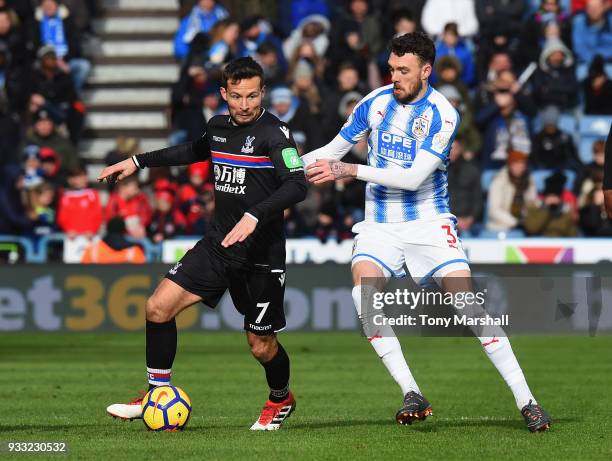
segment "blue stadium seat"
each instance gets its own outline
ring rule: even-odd
[[[561,130],[571,135],[573,138],[575,144],[578,144],[579,140],[579,135],[577,119],[574,115],[564,113],[560,115],[558,126]]]
[[[610,125],[612,124],[612,115],[584,115],[580,120],[579,127],[581,136],[587,136],[606,137],[610,129]]]
[[[499,171],[498,169],[487,169],[489,170],[484,170],[481,174],[481,185],[483,192],[487,193],[489,189],[492,181],[495,176]]]
[[[554,170],[546,169],[540,170],[535,170],[531,173],[536,185],[538,192],[543,192],[546,178],[553,174]],[[565,190],[573,190],[574,185],[576,177],[575,171],[567,169],[563,171],[567,178],[565,186]]]

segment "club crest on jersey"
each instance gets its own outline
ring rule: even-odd
[[[425,137],[429,129],[429,121],[424,117],[420,116],[415,119],[412,126],[412,133],[416,138],[421,139]]]
[[[254,152],[254,148],[253,148],[252,144],[255,139],[255,136],[247,136],[245,140],[244,144],[241,149],[241,152],[244,153],[249,154]]]

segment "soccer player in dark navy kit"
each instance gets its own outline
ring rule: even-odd
[[[244,327],[252,354],[264,367],[270,393],[261,415],[250,430],[276,430],[295,408],[295,400],[289,389],[289,358],[275,334],[286,326],[283,305],[285,286],[285,240],[283,228],[283,210],[305,199],[307,186],[302,163],[288,127],[261,107],[264,90],[262,69],[252,58],[240,58],[228,63],[222,74],[221,95],[228,105],[230,115],[215,116],[208,122],[202,137],[196,141],[138,155],[106,168],[98,179],[121,180],[142,168],[186,164],[212,159],[215,181],[215,216],[209,233],[201,240],[168,272],[146,304],[146,354],[149,388],[169,383],[177,345],[176,315],[186,308],[200,301],[214,308],[228,288],[236,308],[244,317]],[[138,398],[129,404],[113,404],[106,409],[113,416],[131,420],[141,417],[140,402]]]

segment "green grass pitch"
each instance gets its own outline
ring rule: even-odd
[[[425,422],[405,427],[395,424],[394,415],[401,402],[401,393],[364,338],[357,333],[283,333],[280,337],[292,360],[292,387],[297,399],[297,410],[280,431],[273,433],[252,433],[248,429],[257,417],[268,393],[262,368],[251,358],[242,333],[179,333],[179,349],[173,370],[173,383],[184,388],[193,400],[194,410],[188,427],[181,433],[148,433],[141,421],[124,422],[107,417],[104,409],[109,403],[125,401],[144,388],[144,333],[92,334],[0,334],[0,441],[68,441],[70,459],[207,459],[470,459],[612,459],[612,337],[516,337],[512,343],[533,392],[555,420],[551,432],[532,434],[527,431],[509,390],[473,338],[402,338],[404,351],[423,392],[433,405],[434,415]],[[23,459],[59,459],[63,455],[11,455],[0,453],[0,457]]]

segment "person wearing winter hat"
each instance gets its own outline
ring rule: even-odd
[[[550,38],[545,43],[539,59],[539,67],[534,73],[533,78],[534,96],[538,106],[553,105],[562,110],[568,110],[573,108],[577,103],[577,82],[573,55],[570,49],[558,38]]]

